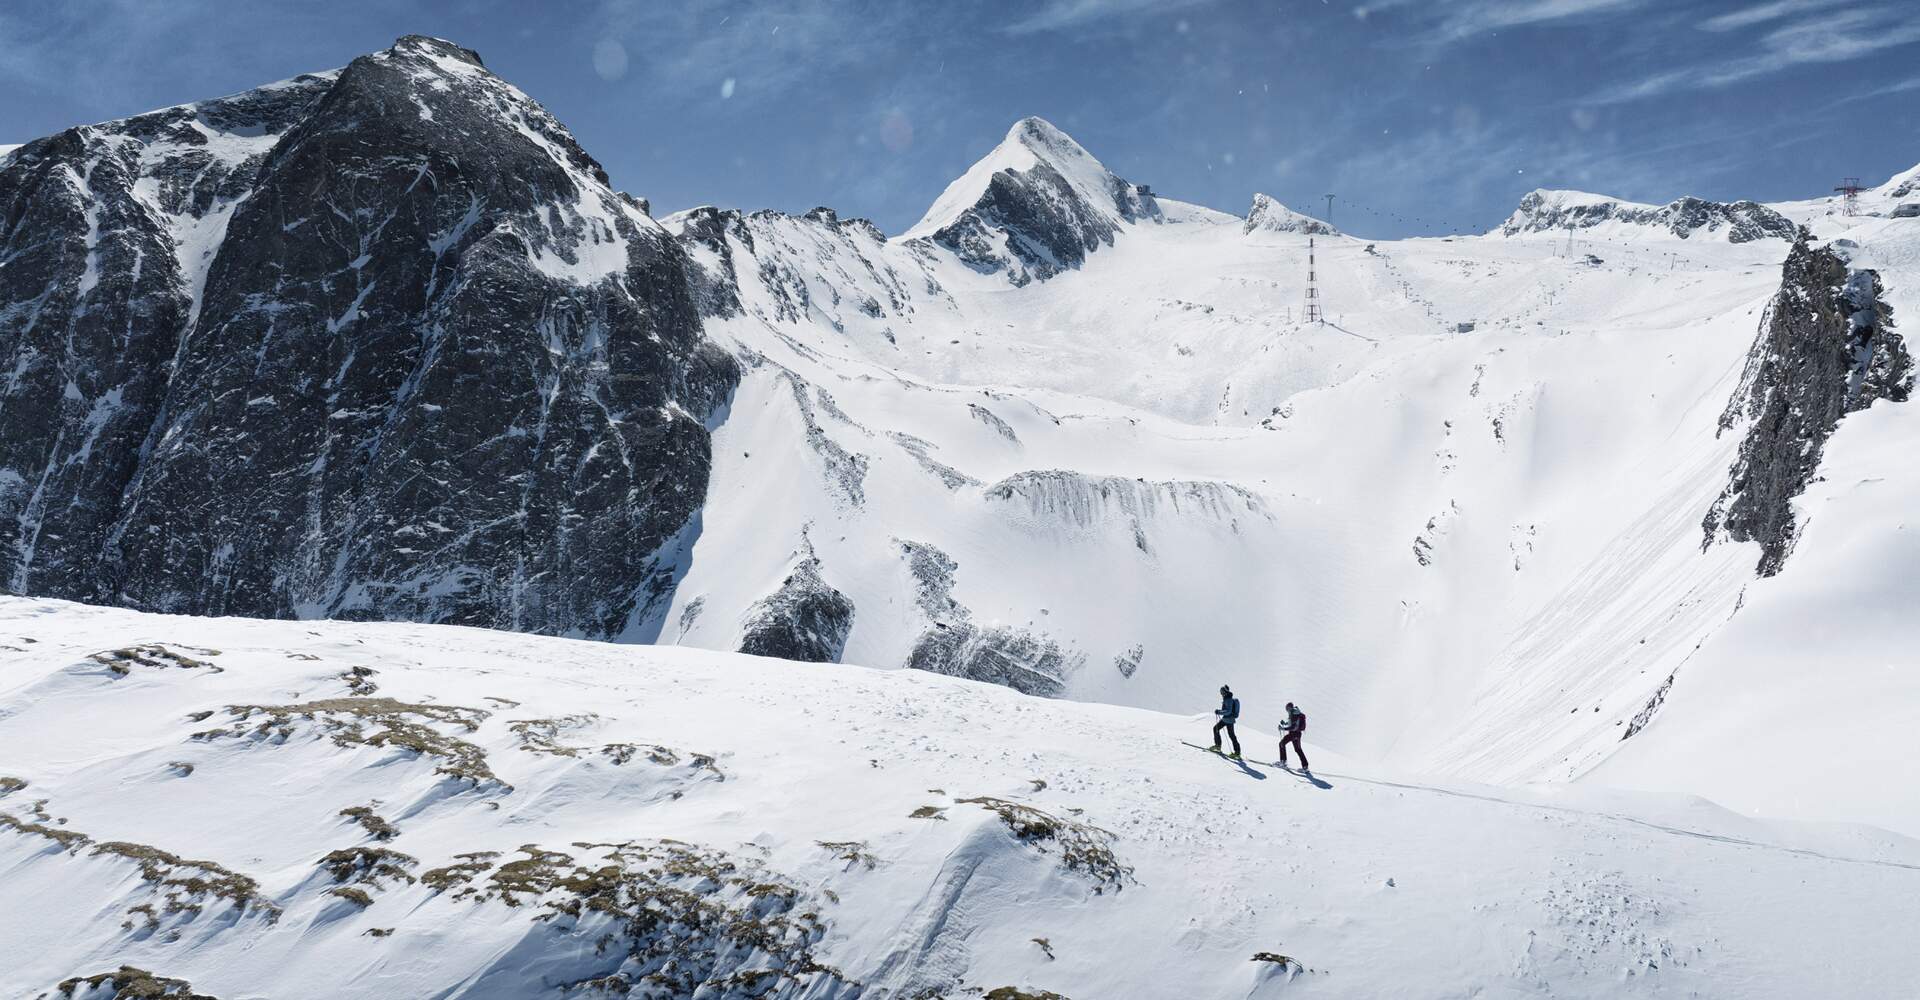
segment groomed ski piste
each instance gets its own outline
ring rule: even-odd
[[[1205,741],[1210,718],[1046,699],[926,672],[811,665],[690,649],[624,646],[438,626],[175,618],[23,599],[0,601],[4,673],[5,976],[8,996],[58,995],[61,981],[131,968],[214,997],[859,996],[881,997],[1900,996],[1920,973],[1912,901],[1920,886],[1920,843],[1870,828],[1745,819],[1698,799],[1562,785],[1515,789],[1402,775],[1312,745],[1313,776],[1271,767],[1274,736],[1244,727],[1245,765],[1180,746]],[[80,983],[73,996],[114,996]]]

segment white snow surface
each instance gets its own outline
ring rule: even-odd
[[[1514,789],[1414,778],[1356,762],[1310,740],[1314,775],[1272,767],[1273,741],[1247,726],[1245,766],[1180,744],[1206,741],[1206,718],[1022,696],[1005,688],[917,672],[809,665],[695,650],[611,645],[437,626],[178,618],[1,597],[0,768],[0,875],[14,904],[0,909],[0,993],[34,997],[66,979],[136,966],[218,997],[524,997],[562,995],[561,984],[659,968],[630,955],[635,932],[561,886],[498,896],[504,865],[555,850],[593,871],[618,843],[736,867],[672,884],[740,917],[817,912],[810,956],[863,988],[814,973],[783,983],[781,995],[902,997],[1012,987],[1076,997],[1482,996],[1643,997],[1895,996],[1919,974],[1920,843],[1871,829],[1748,820],[1687,796],[1631,795],[1578,786]],[[326,726],[335,705],[394,704],[409,722],[479,753],[491,781],[437,773],[453,761]],[[391,877],[337,883],[323,859],[357,847],[399,851]],[[1024,842],[979,796],[1032,808],[1068,826]],[[713,978],[772,965],[766,949],[738,940]],[[210,873],[241,876],[244,906],[187,884]],[[384,841],[343,811],[361,807],[398,830]],[[144,655],[117,674],[100,654],[119,648]],[[280,724],[228,706],[291,706]],[[663,937],[690,964],[701,940]],[[429,871],[474,862],[466,884]],[[1114,868],[1069,866],[1105,849]],[[623,764],[603,747],[638,747]],[[364,891],[366,906],[331,891]],[[700,996],[749,996],[718,986]]]

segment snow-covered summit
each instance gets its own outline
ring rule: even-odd
[[[1715,202],[1686,196],[1662,206],[1633,202],[1582,191],[1537,189],[1524,196],[1499,232],[1506,236],[1571,229],[1592,230],[1593,234],[1622,239],[1671,236],[1684,240],[1701,233],[1733,244],[1768,238],[1791,239],[1796,225],[1777,210],[1753,201]]]
[[[1322,220],[1294,211],[1275,199],[1263,193],[1256,193],[1243,226],[1243,232],[1247,234],[1258,232],[1286,232],[1307,235],[1335,235],[1339,231]]]
[[[1017,121],[998,145],[947,186],[919,221],[901,236],[905,239],[931,235],[957,221],[989,194],[995,176],[1003,171],[1021,175],[1043,166],[1059,174],[1065,185],[1065,190],[1095,206],[1104,207],[1113,203],[1113,185],[1119,180],[1097,158],[1066,133],[1043,118],[1032,116]]]
[[[950,250],[978,272],[1003,273],[1017,286],[1080,266],[1088,253],[1111,243],[1122,225],[1161,217],[1161,211],[1149,188],[1118,177],[1070,136],[1042,118],[1029,117],[1016,122],[1002,142],[948,186],[921,220],[900,239],[927,241]]]

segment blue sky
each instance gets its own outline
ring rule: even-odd
[[[1070,132],[1118,173],[1170,196],[1242,213],[1256,190],[1320,215],[1335,192],[1334,223],[1364,236],[1487,230],[1533,187],[1574,187],[1659,203],[1678,197],[1785,199],[1819,195],[1850,174],[1874,184],[1920,160],[1920,14],[1911,0],[1738,0],[1726,4],[1640,0],[1086,0],[873,2],[869,0],[606,0],[545,3],[330,0],[320,3],[112,0],[29,0],[0,7],[0,143],[340,65],[409,31],[439,35],[478,50],[490,67],[545,103],[607,167],[618,186],[652,199],[658,213],[705,203],[798,211],[824,204],[898,233],[1020,116],[1040,114]]]

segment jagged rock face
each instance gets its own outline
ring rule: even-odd
[[[818,560],[808,550],[775,593],[755,604],[748,612],[738,652],[809,662],[839,662],[856,611],[851,600],[821,579]]]
[[[540,106],[486,71],[471,51],[412,36],[331,76],[191,109],[146,116],[100,132],[95,154],[73,133],[47,141],[63,159],[17,154],[0,175],[0,194],[50,245],[15,252],[32,270],[6,269],[0,326],[41,392],[77,385],[48,427],[4,431],[0,461],[27,489],[0,490],[0,521],[13,535],[0,563],[11,590],[183,613],[414,619],[602,637],[638,630],[672,581],[666,566],[704,496],[709,458],[705,418],[738,379],[733,362],[705,341],[683,249],[630,200],[612,193],[600,168]],[[261,132],[247,158],[207,181],[176,165],[143,184],[118,177],[154,154],[155,143],[209,127]],[[134,220],[94,241],[119,311],[96,319],[81,249],[93,211]],[[69,479],[89,518],[84,532],[49,522],[37,482]],[[54,329],[98,323],[84,356],[34,347]],[[137,219],[154,202],[185,219],[164,233]]]
[[[0,386],[0,587],[12,592],[110,601],[113,589],[101,576],[101,559],[167,390],[168,371],[192,319],[212,245],[272,145],[334,81],[330,75],[307,76],[230,98],[158,111],[116,123],[72,129],[22,146],[0,165],[0,347],[9,359],[9,376]]]
[[[1739,244],[1766,238],[1793,239],[1796,226],[1779,212],[1748,199],[1724,204],[1686,196],[1664,206],[1642,205],[1567,192],[1535,190],[1524,197],[1501,231],[1505,235],[1590,228],[1607,223],[1621,223],[1663,229],[1684,240],[1699,234],[1725,238],[1729,243]]]
[[[1746,361],[1741,381],[1719,422],[1722,433],[1744,423],[1749,427],[1726,486],[1703,520],[1708,546],[1721,536],[1759,543],[1763,553],[1757,569],[1763,577],[1779,572],[1799,531],[1791,504],[1815,475],[1825,444],[1842,417],[1880,400],[1907,401],[1915,381],[1914,363],[1900,335],[1894,332],[1890,306],[1880,300],[1881,282],[1873,270],[1853,271],[1832,247],[1814,248],[1803,232],[1784,263],[1782,285],[1770,306]]]
[[[1243,233],[1248,234],[1259,232],[1288,232],[1306,235],[1335,235],[1338,231],[1326,222],[1295,211],[1265,194],[1256,194],[1242,228]]]
[[[1024,285],[1080,266],[1098,246],[1110,246],[1123,223],[1161,218],[1160,206],[1146,189],[1109,173],[1072,139],[1042,119],[1028,118],[1016,124],[1001,149],[1020,146],[1029,153],[1024,164],[994,170],[973,205],[926,237],[974,269],[987,273],[1004,273],[1013,285]]]

